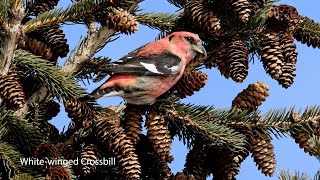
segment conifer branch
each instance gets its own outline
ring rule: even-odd
[[[174,27],[179,17],[177,14],[165,13],[142,13],[144,14],[140,14],[136,15],[136,18],[140,23],[145,25],[153,29],[161,30],[162,31],[169,30],[173,27]]]

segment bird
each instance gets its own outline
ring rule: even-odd
[[[199,36],[193,33],[184,31],[177,32],[174,32],[161,39],[148,43],[138,48],[116,61],[99,68],[101,71],[94,81],[95,82],[99,82],[107,76],[110,75],[108,79],[91,93],[88,95],[95,100],[103,97],[120,96],[124,98],[127,103],[138,105],[151,105],[155,103],[158,97],[168,91],[171,87],[177,83],[183,74],[187,64],[198,54],[202,54],[207,58],[207,53]]]

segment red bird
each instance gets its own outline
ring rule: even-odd
[[[197,53],[201,53],[207,56],[206,50],[205,50],[199,37],[193,33],[187,32],[175,32],[163,38],[147,44],[139,48],[120,59],[103,68],[102,72],[95,80],[95,82],[100,80],[111,73],[111,77],[104,83],[90,94],[95,100],[101,97],[120,96],[124,98],[128,103],[140,105],[145,104],[153,104],[159,96],[163,94],[176,84],[183,74],[186,66],[196,55]]]

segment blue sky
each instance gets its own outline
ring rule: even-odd
[[[266,82],[270,88],[270,95],[260,109],[263,113],[270,109],[290,107],[303,108],[312,105],[320,104],[320,85],[317,80],[320,75],[319,66],[320,68],[320,50],[307,47],[308,46],[297,43],[298,52],[299,52],[295,82],[290,88],[286,89],[282,88],[277,82],[269,77],[263,69],[261,62],[257,61],[250,63],[249,74],[245,81],[240,84],[232,81],[221,76],[217,69],[205,70],[209,77],[208,82],[205,88],[191,97],[185,99],[184,102],[191,102],[196,104],[211,105],[221,108],[230,107],[232,101],[235,96],[250,84],[259,81]],[[279,169],[288,169],[292,171],[298,170],[307,173],[312,176],[320,169],[320,165],[317,159],[308,155],[294,143],[294,140],[290,138],[283,138],[279,140],[275,138],[272,142],[275,147],[275,153],[277,161],[277,173],[272,177],[265,177],[257,168],[251,157],[246,159],[241,166],[241,172],[236,178],[240,180],[257,179],[261,180],[278,179],[277,176]],[[139,31],[132,35],[123,35],[116,41],[109,44],[95,56],[107,56],[115,60],[125,55],[136,48],[146,43],[154,40],[158,33],[158,31],[139,25]],[[320,0],[311,0],[297,1],[283,0],[278,4],[288,4],[296,7],[300,14],[307,16],[319,22],[320,18],[318,10],[320,6]],[[174,12],[178,9],[165,0],[145,0],[140,7],[148,12]],[[175,159],[170,166],[174,172],[181,171],[183,167],[187,150],[182,143],[174,140],[172,153],[173,152]],[[79,41],[80,37],[85,35],[86,29],[81,25],[66,25],[63,27],[71,49],[75,47]],[[63,109],[59,115],[50,122],[57,126],[59,130],[66,126],[70,121]],[[111,105],[116,105],[123,100],[119,97],[103,99],[97,101],[102,105],[106,106]],[[92,84],[85,87],[90,92],[101,83]],[[71,2],[68,0],[61,0],[59,6],[65,6]],[[63,58],[60,63],[65,62]]]

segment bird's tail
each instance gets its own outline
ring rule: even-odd
[[[108,64],[98,68],[99,73],[98,74],[96,78],[92,80],[94,81],[92,82],[98,82],[105,78],[106,76],[111,75],[113,71],[112,71],[117,65],[113,63],[109,63],[111,64]]]
[[[124,94],[125,93],[121,90],[113,87],[110,87],[102,89],[99,86],[98,88],[93,91],[93,92],[89,94],[87,98],[90,98],[96,100],[102,97],[103,97],[120,96]]]

